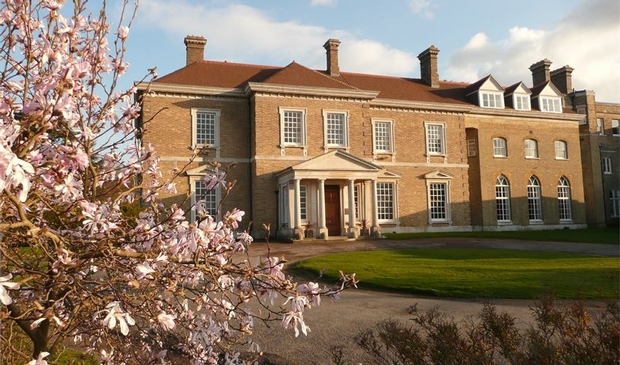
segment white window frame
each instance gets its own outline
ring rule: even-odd
[[[542,201],[541,184],[539,180],[536,176],[530,176],[527,187],[528,209],[529,221],[532,223],[542,223]]]
[[[373,149],[373,154],[393,154],[395,151],[394,126],[394,120],[372,120],[372,127]],[[377,143],[379,142],[377,130],[379,126],[385,127],[385,138],[386,143]],[[383,148],[383,145],[387,145],[387,148]]]
[[[562,102],[560,97],[559,97],[540,96],[539,99],[540,106],[540,110],[546,112],[561,113],[562,111]]]
[[[610,216],[613,217],[619,217],[620,215],[620,190],[611,190],[609,191],[610,201]]]
[[[198,148],[205,147],[219,149],[220,145],[220,123],[221,111],[216,109],[198,108],[191,108],[192,130],[192,139],[191,144],[194,148]],[[204,114],[211,115],[213,116],[213,134],[214,134],[212,143],[205,143],[205,141],[199,141],[199,135],[198,137],[199,128],[198,124],[199,116]]]
[[[513,94],[513,101],[514,109],[517,110],[529,111],[531,108],[530,96],[528,95],[517,94]]]
[[[537,159],[539,158],[538,145],[538,141],[534,139],[525,139],[524,142],[524,150],[525,158],[528,159]]]
[[[503,103],[504,96],[502,92],[480,91],[480,107],[487,108],[500,109],[504,109],[504,101]]]
[[[612,159],[608,157],[604,157],[602,160],[602,169],[604,174],[613,174],[612,167]]]
[[[378,220],[378,223],[397,223],[398,219],[397,202],[397,184],[393,181],[377,181],[376,184],[375,194],[376,198],[376,208]]]
[[[562,140],[557,140],[554,142],[555,154],[555,159],[558,160],[567,160],[568,158],[568,151],[567,142]]]
[[[497,176],[495,187],[496,213],[496,217],[498,224],[511,224],[511,206],[510,185],[509,180],[503,175]]]
[[[426,151],[427,156],[443,156],[447,155],[446,122],[424,122],[425,131]],[[437,137],[431,135],[435,128],[440,128],[438,133],[434,133]],[[435,141],[439,141],[439,149],[436,148],[436,143],[430,143]]]
[[[280,186],[279,196],[278,201],[279,199],[279,221],[281,228],[288,228],[290,220],[290,214],[289,197],[290,191],[289,184],[287,183]]]
[[[428,216],[430,223],[451,223],[451,210],[450,187],[450,180],[441,180],[429,179],[426,183],[427,188]],[[440,185],[443,189],[443,196],[436,194],[437,189]]]
[[[192,175],[189,180],[190,184],[191,204],[191,221],[194,222],[197,218],[197,214],[196,205],[200,199],[197,195],[197,184],[205,184],[205,190],[206,188],[206,183],[203,179],[205,175]],[[216,220],[220,218],[221,213],[217,210],[221,199],[221,188],[217,186],[207,192],[211,202],[207,209],[213,211],[214,214],[211,216]]]
[[[558,181],[557,192],[558,190],[558,215],[560,222],[572,222],[572,205],[571,188],[570,183],[566,177],[562,176]]]
[[[611,125],[612,135],[615,137],[620,137],[620,120],[618,119],[612,119],[611,121]]]
[[[348,112],[344,111],[323,110],[324,142],[324,149],[333,148],[349,148],[348,133]],[[337,115],[341,117],[341,121],[342,123],[341,127],[340,134],[341,143],[330,143],[331,130],[330,129],[330,116],[334,116],[332,115]]]
[[[508,157],[507,144],[507,139],[502,137],[496,137],[494,138],[493,139],[493,157],[498,158],[503,158]],[[503,146],[499,144],[502,142]]]
[[[280,120],[280,145],[283,147],[307,147],[307,140],[306,117],[307,113],[306,109],[302,108],[283,108],[279,108]],[[296,142],[287,141],[288,126],[287,125],[287,117],[288,119],[287,113],[299,113],[300,118],[299,123],[301,124],[297,127],[299,135]]]
[[[299,205],[300,213],[300,218],[303,224],[304,223],[308,221],[308,190],[307,185],[300,185],[299,195],[300,197],[300,207]]]

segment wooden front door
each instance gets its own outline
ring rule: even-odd
[[[326,224],[328,231],[328,236],[340,236],[341,234],[340,200],[340,187],[336,185],[325,185],[325,212]]]

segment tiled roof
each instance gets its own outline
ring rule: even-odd
[[[293,62],[278,71],[264,80],[263,83],[299,86],[332,88],[345,89],[355,89],[354,87],[341,82],[320,72],[308,68],[293,61]]]
[[[165,84],[171,84],[214,87],[233,88],[242,88],[248,82],[261,82],[263,81],[282,69],[281,67],[266,66],[234,63],[209,61],[198,61],[157,79],[154,83]]]

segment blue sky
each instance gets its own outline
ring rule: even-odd
[[[185,48],[182,40],[187,34],[204,36],[207,40],[204,59],[244,63],[283,66],[294,60],[310,68],[326,69],[325,51],[322,46],[328,38],[338,38],[341,42],[339,53],[341,71],[380,74],[417,78],[420,74],[417,55],[432,44],[439,48],[439,77],[446,80],[473,82],[491,73],[504,87],[520,81],[531,87],[530,65],[545,58],[552,60],[551,70],[567,65],[573,66],[573,87],[578,90],[595,90],[598,101],[620,102],[620,2],[616,0],[522,0],[518,1],[462,0],[275,0],[250,1],[202,0],[140,0],[137,17],[131,29],[127,60],[131,63],[130,72],[123,79],[123,86],[139,80],[149,67],[156,66],[160,77],[185,65]],[[112,16],[121,0],[113,0],[108,10]]]

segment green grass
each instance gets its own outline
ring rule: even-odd
[[[443,237],[486,238],[515,239],[542,241],[555,241],[568,242],[589,243],[620,244],[620,232],[617,226],[611,228],[598,228],[571,230],[558,230],[525,231],[493,232],[488,231],[476,232],[449,232],[427,233],[383,233],[387,238],[395,240],[423,238]]]
[[[569,299],[579,298],[590,299],[617,298],[620,266],[618,258],[596,257],[577,254],[489,249],[448,249],[431,248],[381,251],[346,252],[316,257],[296,264],[293,269],[316,274],[325,269],[325,280],[337,280],[339,270],[349,273],[355,272],[360,281],[359,288],[366,289],[458,298],[495,298],[536,299],[552,291],[558,298]]]

